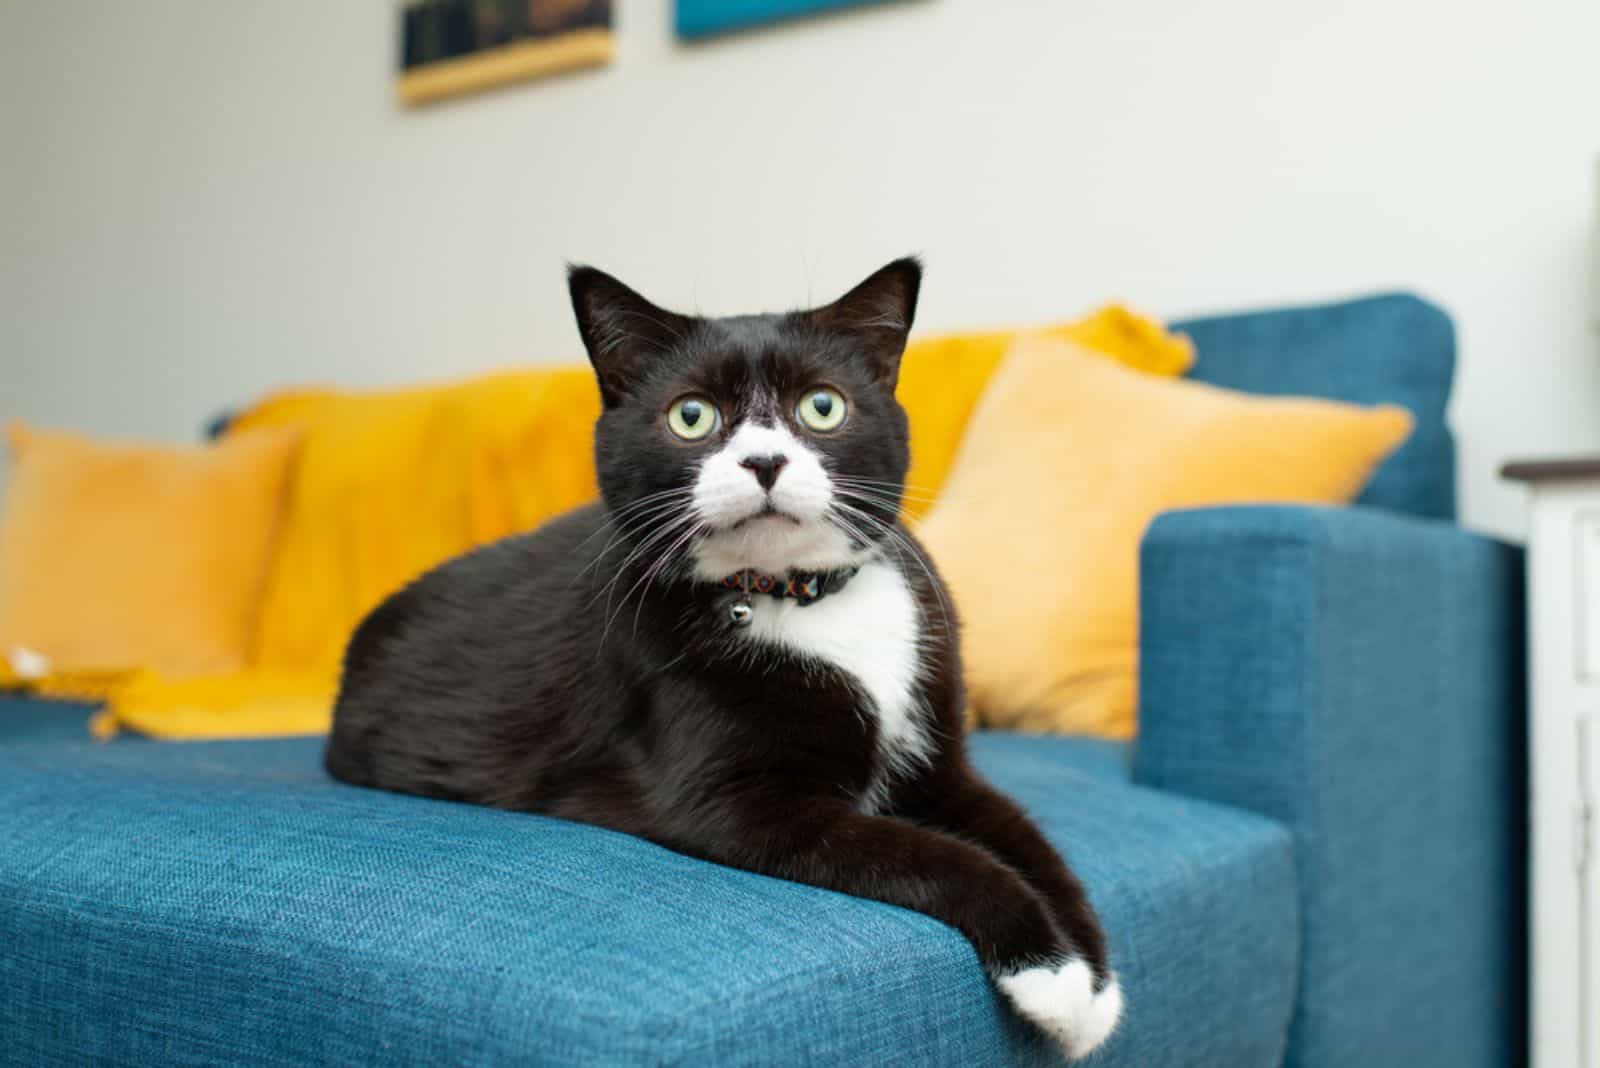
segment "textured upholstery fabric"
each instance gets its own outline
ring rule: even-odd
[[[1304,923],[1300,987],[1289,1066],[1387,1065],[1492,1068],[1520,1063],[1523,1013],[1522,889],[1523,760],[1520,554],[1442,523],[1365,510],[1262,506],[1172,513],[1155,521],[1143,545],[1142,732],[1135,763],[1135,782],[1256,811],[1286,824],[1293,833]]]
[[[315,739],[167,745],[123,738],[104,745],[83,741],[83,710],[0,701],[0,997],[0,1063],[339,1063],[865,1065],[1049,1064],[1054,1058],[997,1000],[964,939],[923,915],[692,861],[626,836],[557,821],[365,791],[333,783],[321,773]],[[1244,1068],[1280,1063],[1294,995],[1298,920],[1288,834],[1262,817],[1129,786],[1118,748],[1059,739],[978,738],[984,769],[1029,806],[1078,866],[1106,917],[1130,1004],[1126,1028],[1096,1063],[1111,1068],[1187,1065]]]
[[[1338,303],[1196,319],[1172,324],[1172,329],[1187,333],[1196,344],[1197,356],[1190,378],[1257,393],[1316,396],[1364,404],[1393,403],[1407,406],[1416,417],[1416,428],[1403,447],[1386,461],[1358,503],[1435,518],[1449,518],[1455,515],[1454,445],[1444,418],[1454,367],[1454,330],[1445,312],[1411,294],[1388,294]]]
[[[1130,780],[1134,746],[1128,742],[1083,736],[1042,736],[1010,731],[988,730],[976,734],[975,751],[981,761],[1011,761],[1010,767],[1027,766],[1027,762],[1046,754],[1049,761],[1071,769],[1075,773],[1093,777],[1125,782]]]

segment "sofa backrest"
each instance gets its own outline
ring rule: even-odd
[[[1408,407],[1417,419],[1413,435],[1381,468],[1360,499],[1361,504],[1445,520],[1455,516],[1455,468],[1453,439],[1444,419],[1451,388],[1455,354],[1454,326],[1442,309],[1410,294],[1394,293],[1335,303],[1199,318],[1170,324],[1193,339],[1198,354],[1190,377],[1225,387],[1264,394],[1315,396],[1363,404],[1394,403]]]

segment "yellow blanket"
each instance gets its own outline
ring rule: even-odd
[[[227,677],[165,679],[143,670],[22,680],[39,694],[106,700],[95,729],[102,737],[124,727],[169,740],[320,733],[328,728],[344,643],[361,618],[391,592],[442,560],[546,520],[596,497],[590,437],[599,409],[598,393],[586,366],[502,372],[458,384],[392,391],[301,390],[271,396],[236,418],[229,433],[253,427],[295,425],[306,434],[274,570],[263,600],[251,670]],[[906,512],[913,518],[926,511],[949,469],[968,417],[1015,334],[1000,332],[920,341],[909,346],[898,394],[910,414],[913,436]],[[1042,331],[1079,341],[1127,364],[1158,374],[1180,375],[1193,360],[1189,344],[1147,319],[1113,305],[1083,320]],[[0,686],[8,681],[8,669],[0,659]]]

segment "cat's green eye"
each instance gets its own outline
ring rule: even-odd
[[[836,429],[844,420],[846,412],[846,403],[842,395],[835,390],[825,387],[812,390],[805,395],[798,406],[797,416],[804,425],[814,431],[827,432]]]
[[[719,423],[719,414],[714,405],[703,397],[687,396],[675,401],[668,410],[667,421],[669,429],[678,437],[688,442],[702,439],[711,433]]]

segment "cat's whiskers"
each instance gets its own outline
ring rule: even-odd
[[[852,509],[859,520],[872,524],[881,531],[882,537],[877,539],[841,514],[831,513],[825,518],[848,536],[879,551],[884,547],[893,549],[898,559],[910,554],[928,576],[938,601],[940,613],[940,620],[925,620],[924,625],[931,629],[936,627],[941,634],[951,634],[951,625],[949,609],[942,591],[942,584],[935,579],[920,556],[903,535],[869,516]]]
[[[840,478],[834,478],[836,492],[848,498],[875,505],[887,511],[898,513],[899,520],[907,526],[916,529],[925,521],[926,515],[910,515],[904,508],[906,503],[929,505],[960,500],[964,505],[981,506],[992,499],[987,495],[969,493],[955,494],[943,492],[936,498],[905,495],[896,498],[893,494],[873,488],[856,485],[856,480]]]
[[[637,602],[633,624],[633,636],[637,637],[640,615],[649,591],[649,586],[673,564],[677,553],[702,531],[703,524],[697,523],[687,530],[670,546],[661,555],[646,573],[641,581],[645,586]],[[624,606],[629,595],[625,595],[622,602]]]
[[[843,485],[836,487],[836,492],[842,495],[855,497],[885,506],[892,510],[897,511],[899,505],[905,498],[895,496],[887,492],[873,489],[866,489]]]
[[[953,493],[947,489],[936,492],[927,489],[908,485],[899,495],[901,500],[929,505],[956,500],[976,506],[992,500],[990,495],[976,493],[969,491],[958,494]],[[862,479],[846,476],[831,476],[835,485],[846,488],[892,493],[900,484],[880,480]]]
[[[869,478],[856,475],[837,476],[842,480],[861,485],[872,485],[908,491],[917,494],[931,495],[936,492],[933,488],[899,480]]]
[[[826,518],[828,522],[844,533],[848,540],[859,544],[865,549],[872,546],[874,539],[866,533],[840,515],[830,512]]]
[[[616,544],[643,533],[650,524],[679,508],[692,513],[694,498],[693,487],[680,487],[648,495],[623,507],[610,515],[610,522],[580,543],[580,548],[598,535],[609,531],[611,535],[604,547],[570,580],[569,585],[602,563]],[[618,567],[623,570],[631,560],[631,555]]]
[[[648,494],[608,514],[608,520],[573,549],[574,555],[600,535],[609,534],[608,540],[591,561],[569,581],[569,585],[603,560],[617,542],[623,538],[637,532],[653,518],[666,513],[692,499],[692,491],[686,487],[676,487]]]
[[[677,530],[678,535],[645,570],[642,576],[628,589],[612,612],[609,597],[607,603],[607,616],[598,647],[603,648],[605,640],[614,621],[625,610],[626,602],[637,591],[641,591],[636,609],[633,632],[636,637],[639,617],[650,586],[676,560],[676,554],[700,532],[705,524],[692,515],[686,529],[678,530],[686,524],[675,524],[666,529]]]
[[[670,515],[677,506],[676,502],[639,518],[636,524],[615,529],[605,545],[596,553],[595,557],[574,576],[571,582],[575,582],[585,574],[604,563],[614,547],[643,533],[653,523],[665,515]]]
[[[693,506],[693,493],[685,487],[651,493],[616,510],[601,532],[610,532],[609,541],[579,575],[601,565],[619,542],[633,542],[607,582],[591,598],[590,605],[603,599],[605,618],[601,646],[630,599],[637,598],[633,628],[636,635],[648,590],[665,576],[705,537],[714,533]],[[825,523],[841,531],[862,552],[872,552],[876,543],[886,542],[900,555],[910,554],[926,572],[926,566],[891,525],[849,501],[886,512],[897,512],[902,502],[877,486],[892,487],[896,484],[874,480],[835,477],[832,506],[823,517]],[[617,592],[624,580],[631,581],[619,599]],[[633,565],[645,560],[642,572]]]
[[[596,652],[598,656],[614,620],[625,608],[626,602],[636,590],[660,575],[680,551],[705,530],[705,524],[692,509],[686,509],[638,542],[618,566],[610,580],[589,601],[590,606],[604,594],[606,621]],[[629,566],[652,549],[667,542],[669,538],[673,539],[646,569],[644,574],[624,594],[613,610],[613,594],[620,581],[629,574]]]
[[[857,485],[877,487],[899,491],[915,496],[931,497],[935,495],[937,491],[930,487],[891,479],[882,479],[868,478],[856,475],[838,475],[835,480]]]
[[[902,559],[907,556],[922,570],[935,594],[942,615],[941,624],[946,632],[952,631],[951,612],[941,583],[915,546],[907,540],[905,536],[888,524],[852,505],[836,499],[833,503],[836,508],[881,533],[882,537],[893,545]]]
[[[865,479],[849,476],[833,475],[829,477],[835,487],[877,493],[903,501],[932,504],[938,499],[932,492],[886,480]]]
[[[878,494],[874,492],[841,488],[836,491],[838,497],[879,509],[894,516],[909,526],[915,526],[921,523],[920,518],[908,516],[902,511],[900,502],[890,497]]]
[[[619,565],[610,579],[588,602],[589,607],[602,595],[606,596],[606,611],[609,615],[611,605],[611,595],[617,585],[628,572],[629,565],[648,551],[682,529],[686,525],[695,521],[691,513],[686,512],[675,517],[635,545]]]

